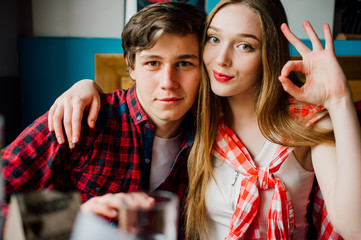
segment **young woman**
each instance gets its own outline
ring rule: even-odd
[[[241,239],[305,239],[308,228],[306,213],[314,175],[317,177],[332,222],[346,240],[359,237],[361,228],[361,150],[360,129],[347,82],[334,54],[331,32],[328,25],[323,26],[326,44],[325,49],[308,21],[304,23],[304,27],[313,45],[312,51],[290,32],[286,24],[286,15],[280,2],[272,0],[226,0],[220,2],[209,15],[206,24],[206,33],[203,57],[207,77],[202,80],[200,88],[197,134],[188,162],[190,183],[187,204],[187,227],[189,239]],[[303,61],[290,61],[287,38],[302,55]],[[306,77],[306,83],[300,88],[297,81],[292,75],[291,71],[302,71]]]
[[[311,50],[292,34],[286,25],[287,19],[281,3],[277,0],[225,0],[219,2],[209,15],[206,24],[203,58],[205,69],[200,89],[197,134],[188,162],[189,179],[190,183],[187,201],[187,235],[189,239],[305,239],[309,228],[306,218],[307,206],[315,175],[323,195],[331,222],[345,239],[355,239],[361,235],[361,132],[347,82],[334,54],[332,35],[328,25],[324,25],[325,49],[308,21],[303,25],[313,45]],[[288,41],[302,54],[302,61],[290,61]],[[305,74],[306,80],[304,84],[300,83],[292,72],[299,71]]]

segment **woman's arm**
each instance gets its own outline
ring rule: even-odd
[[[322,144],[312,147],[312,161],[316,176],[326,203],[327,210],[332,223],[345,239],[355,239],[361,237],[361,131],[357,116],[352,99],[350,90],[345,76],[338,62],[334,52],[333,40],[330,28],[327,24],[324,26],[325,44],[324,48],[309,22],[305,22],[304,27],[312,43],[313,51],[306,46],[295,36],[290,31],[285,23],[281,28],[285,36],[295,47],[300,53],[302,57],[302,61],[289,61],[282,70],[280,78],[281,83],[286,91],[298,100],[310,103],[324,106],[329,112],[329,118],[325,119],[317,124],[321,127],[333,129],[335,136],[335,144]],[[300,88],[292,84],[288,77],[290,71],[300,71],[305,74],[306,80],[305,84]]]
[[[101,88],[92,80],[84,79],[76,83],[59,97],[56,100],[49,110],[48,121],[49,130],[54,131],[58,142],[62,145],[65,141],[63,130],[63,125],[67,137],[70,148],[74,148],[79,139],[81,127],[81,123],[83,115],[84,109],[88,109],[89,113],[87,121],[90,128],[94,127],[100,107],[100,98],[99,94],[103,92]]]

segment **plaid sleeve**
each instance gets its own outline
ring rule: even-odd
[[[312,203],[312,218],[316,232],[317,232],[317,240],[342,240],[342,236],[338,233],[337,229],[335,229],[330,221],[321,191],[316,181],[316,183],[314,186],[312,195],[311,199]]]
[[[10,145],[3,149],[0,156],[3,168],[2,171],[6,197],[6,201],[8,203],[11,193],[21,191],[28,191],[42,188],[50,186],[52,176],[54,172],[54,168],[56,156],[60,154],[65,147],[57,143],[54,133],[49,132],[47,121],[47,113],[39,118],[22,132]]]
[[[293,118],[297,119],[301,119],[305,121],[307,126],[311,126],[327,115],[327,111],[326,110],[323,106],[319,105],[308,104],[308,103],[297,102],[293,99],[290,99],[290,106],[289,108],[290,114]]]

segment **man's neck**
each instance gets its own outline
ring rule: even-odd
[[[164,121],[156,123],[155,122],[156,128],[155,135],[162,138],[171,138],[177,136],[181,130],[181,128],[180,126],[183,120],[183,118],[176,121]]]

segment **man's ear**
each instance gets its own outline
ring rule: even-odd
[[[128,56],[125,56],[125,59],[128,69],[129,76],[131,77],[134,82],[135,80],[135,76],[133,68],[129,65]]]

